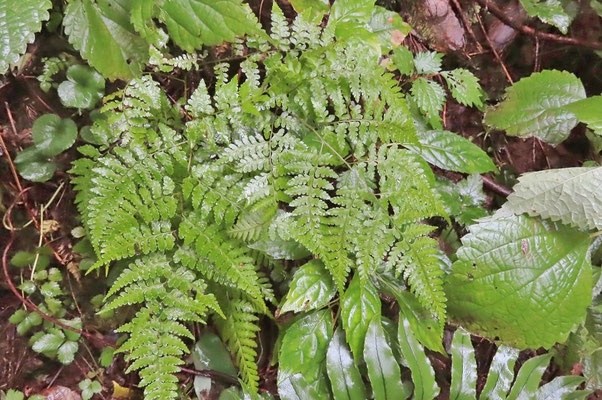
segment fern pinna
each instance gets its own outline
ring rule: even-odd
[[[331,28],[323,31],[301,14],[290,26],[274,3],[272,35],[249,38],[246,45],[241,77],[229,78],[227,63],[215,66],[215,84],[200,83],[182,110],[173,104],[149,76],[134,80],[122,91],[106,100],[104,116],[91,129],[94,144],[79,148],[84,157],[74,162],[73,172],[79,210],[98,259],[96,267],[107,266],[113,261],[127,259],[129,265],[107,294],[107,309],[133,304],[140,308],[131,321],[119,329],[131,335],[121,350],[129,352],[130,370],[139,370],[147,399],[176,398],[179,357],[188,350],[183,340],[192,336],[185,324],[213,319],[225,341],[236,357],[242,378],[249,390],[258,390],[255,343],[258,315],[270,313],[267,303],[276,303],[266,273],[272,258],[293,258],[286,252],[258,255],[264,248],[257,243],[275,243],[298,246],[322,261],[345,300],[358,291],[370,291],[379,273],[393,272],[406,278],[421,305],[432,312],[441,329],[446,313],[437,243],[428,237],[432,228],[421,221],[446,214],[433,188],[434,178],[427,162],[404,147],[419,144],[405,98],[391,74],[378,67],[373,49],[360,42],[335,40]],[[368,322],[363,322],[347,335],[350,342],[363,344]],[[369,297],[374,309],[381,309],[378,295]],[[352,346],[355,357],[361,357],[361,346]],[[357,282],[346,290],[352,271]],[[348,313],[346,300],[341,302],[342,316]]]

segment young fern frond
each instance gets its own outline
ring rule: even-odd
[[[129,333],[129,338],[118,351],[127,352],[126,361],[133,361],[127,371],[139,370],[140,386],[145,387],[145,399],[173,398],[177,391],[177,379],[173,374],[179,372],[179,365],[183,363],[181,356],[189,351],[182,339],[193,339],[193,335],[184,324],[190,322],[203,322],[205,316],[209,310],[222,314],[214,295],[203,293],[205,285],[195,280],[194,276],[186,267],[175,268],[164,253],[156,253],[136,259],[122,273],[106,296],[113,299],[105,306],[104,310],[112,310],[126,305],[143,304],[132,321],[120,327],[117,331]]]

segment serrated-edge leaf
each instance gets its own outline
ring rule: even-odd
[[[577,123],[577,119],[573,113],[565,109],[566,105],[585,98],[586,94],[582,82],[573,74],[565,71],[551,70],[545,70],[520,80],[506,90],[506,99],[497,106],[487,111],[484,119],[485,123],[495,128],[503,130],[509,135],[523,137],[537,137],[551,144],[555,145],[566,139]]]
[[[470,174],[475,173],[484,173],[496,170],[496,166],[488,155],[479,147],[465,138],[452,132],[437,130],[433,130],[419,133],[419,138],[420,146],[410,145],[405,147],[420,155],[428,162],[440,168],[452,171]]]
[[[33,42],[35,38],[35,34],[42,29],[42,22],[49,19],[49,14],[48,10],[53,7],[51,0],[0,0],[0,75],[4,74],[8,69],[11,64],[15,64],[26,50],[28,44]]]
[[[472,332],[491,337],[499,337],[503,342],[520,348],[529,347],[548,347],[565,340],[571,330],[584,319],[586,309],[591,301],[591,270],[588,252],[590,240],[587,234],[559,224],[547,223],[525,216],[508,216],[499,218],[490,218],[470,227],[470,233],[462,239],[463,246],[457,252],[458,260],[452,265],[452,273],[447,276],[446,288],[450,316]]]
[[[577,167],[533,172],[522,175],[519,179],[519,183],[513,187],[514,192],[510,196],[502,208],[516,214],[527,213],[532,216],[539,216],[563,223],[581,229],[602,229],[602,198],[599,194],[599,190],[602,185],[602,167]]]

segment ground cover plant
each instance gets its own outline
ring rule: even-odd
[[[6,338],[1,345],[0,398],[287,399],[596,399],[602,395],[602,235],[602,168],[599,163],[602,149],[601,10],[599,2],[502,2],[327,0],[254,1],[228,0],[116,0],[22,1],[0,0],[1,146],[2,273],[0,323]]]

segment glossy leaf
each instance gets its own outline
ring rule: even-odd
[[[324,14],[328,12],[330,7],[328,0],[289,0],[294,9],[297,13],[301,13],[305,12],[311,14],[317,18],[321,18]]]
[[[106,77],[110,79],[122,78],[129,79],[140,75],[142,67],[148,59],[148,46],[145,40],[136,33],[130,22],[130,13],[133,0],[99,0],[95,2],[91,0],[71,0],[67,6],[63,22],[69,41],[93,67]]]
[[[67,365],[72,363],[79,347],[77,342],[71,341],[67,341],[61,345],[58,349],[57,354],[57,358],[62,364]]]
[[[291,282],[289,291],[281,308],[281,313],[292,311],[296,312],[307,311],[320,308],[326,305],[333,297],[336,293],[336,287],[329,273],[320,260],[312,260],[300,267],[295,273]]]
[[[535,394],[535,400],[563,400],[566,395],[572,395],[570,398],[575,400],[576,388],[586,380],[580,376],[560,376],[555,378],[550,382],[540,387]],[[581,391],[582,399],[583,399],[591,392],[587,391]]]
[[[327,310],[313,312],[303,316],[296,321],[287,329],[282,341],[280,350],[279,363],[278,380],[279,384],[286,379],[298,373],[302,375],[306,381],[310,383],[319,379],[321,367],[326,357],[327,349],[332,336],[332,324],[330,312]]]
[[[329,19],[329,26],[349,22],[356,21],[366,23],[368,23],[371,17],[375,2],[375,0],[342,0],[334,3],[331,9]]]
[[[452,132],[437,130],[433,130],[419,133],[419,138],[420,146],[409,145],[408,148],[420,155],[428,162],[440,168],[452,171],[466,173],[483,173],[496,170],[495,165],[489,156],[479,147],[463,137]]]
[[[67,71],[67,80],[61,83],[58,88],[58,94],[62,104],[67,107],[83,109],[91,109],[104,96],[105,81],[103,77],[92,68],[82,65],[72,65]]]
[[[497,129],[505,130],[508,135],[523,137],[530,137],[534,136],[548,143],[555,145],[565,140],[578,122],[576,116],[564,107],[569,104],[586,98],[584,87],[578,77],[569,72],[553,70],[545,70],[522,79],[506,90],[506,99],[496,107],[487,111],[484,122]]]
[[[602,135],[602,95],[598,95],[574,102],[566,105],[564,108],[574,114],[579,120],[579,121],[584,123],[598,135]]]
[[[47,333],[43,335],[37,340],[33,343],[32,348],[35,352],[42,353],[47,353],[57,351],[65,339],[63,333],[58,331],[51,333]]]
[[[52,178],[57,168],[55,163],[46,160],[46,158],[36,146],[32,146],[27,148],[21,152],[15,157],[14,162],[19,172],[22,177],[33,182],[45,182]]]
[[[451,348],[452,365],[451,373],[450,400],[463,400],[476,399],[477,367],[475,356],[475,352],[472,344],[470,334],[465,331],[460,327],[454,332]]]
[[[416,69],[419,74],[435,74],[442,70],[441,69],[443,54],[435,52],[418,52],[414,57],[414,64]]]
[[[54,114],[45,114],[38,118],[34,123],[32,129],[32,135],[35,146],[41,154],[47,157],[52,157],[59,154],[72,146],[77,138],[77,127],[74,121],[70,119],[62,119],[58,116]]]
[[[394,356],[390,346],[387,342],[381,322],[380,315],[377,315],[372,318],[367,331],[364,349],[364,356],[375,400],[400,399],[408,398],[409,393],[405,393],[405,389],[401,382],[400,369]]]
[[[400,286],[395,278],[388,278],[388,276],[383,274],[380,279],[383,284],[382,290],[394,296],[399,305],[401,316],[409,321],[410,327],[417,340],[424,346],[434,351],[437,351],[442,354],[446,354],[442,345],[443,333],[443,323],[439,321],[434,317],[433,313],[423,307],[414,294]]]
[[[563,223],[581,229],[602,229],[602,198],[598,193],[599,188],[602,187],[602,167],[577,167],[533,172],[522,175],[519,180],[503,209],[516,214],[527,213],[533,216],[539,216]]]
[[[439,388],[435,380],[435,374],[430,362],[425,353],[423,348],[414,337],[409,321],[400,314],[398,333],[398,338],[404,360],[406,360],[412,376],[412,380],[414,384],[414,400],[433,400],[439,393]]]
[[[232,362],[230,354],[221,340],[216,334],[209,332],[204,332],[195,344],[192,350],[192,358],[196,369],[201,370],[209,369],[233,376],[237,376],[237,372]]]
[[[378,36],[381,48],[381,52],[387,53],[392,49],[397,47],[401,44],[403,40],[412,29],[410,25],[403,20],[399,13],[392,11],[380,6],[375,6],[372,12],[372,15],[367,25],[368,30]]]
[[[203,46],[210,46],[220,44],[226,41],[231,43],[237,37],[256,30],[256,21],[247,6],[242,4],[240,0],[168,0],[161,6],[161,18],[166,24],[170,38],[180,47],[186,51],[191,53]]]
[[[326,364],[328,376],[330,381],[333,394],[335,400],[363,400],[367,398],[363,381],[360,373],[354,362],[353,357],[345,341],[345,334],[341,329],[337,329],[329,345],[327,352]]]
[[[550,24],[556,27],[564,34],[566,34],[573,19],[564,9],[562,1],[558,0],[545,0],[541,1],[537,0],[520,0],[520,2],[527,12],[528,15],[533,17],[535,16],[539,18],[542,22]]]
[[[42,29],[42,22],[48,20],[50,16],[48,10],[53,7],[51,0],[0,0],[0,75],[4,74],[8,69],[10,65],[18,62],[19,58],[26,50],[28,44],[34,42],[35,34]]]
[[[504,342],[521,347],[551,347],[555,342],[565,340],[571,330],[584,319],[586,309],[591,301],[591,268],[588,254],[589,238],[587,234],[559,225],[546,223],[524,216],[511,216],[486,220],[470,227],[470,233],[462,239],[463,246],[457,252],[458,260],[454,263],[446,284],[450,316],[474,332],[491,337],[498,337]]]
[[[326,399],[330,396],[327,379],[326,379],[321,372],[317,380],[308,381],[302,374],[298,373],[287,377],[282,381],[278,381],[278,394],[282,400],[295,400],[318,399]],[[322,372],[321,367],[318,371]]]
[[[498,347],[497,351],[491,363],[487,377],[486,383],[480,395],[480,399],[497,400],[505,400],[514,378],[514,366],[519,353],[520,352],[516,349],[503,345]]]
[[[517,375],[513,386],[506,400],[528,400],[533,398],[539,386],[540,381],[550,361],[552,354],[546,354],[532,358],[525,362],[520,369]]]
[[[375,286],[370,282],[361,283],[359,273],[356,273],[341,299],[341,315],[343,327],[345,329],[347,341],[357,362],[362,359],[365,336],[371,319],[376,315],[380,315],[381,309],[381,303]]]

